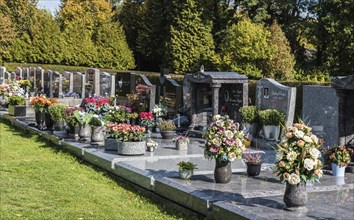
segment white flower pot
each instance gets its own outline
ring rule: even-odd
[[[346,167],[339,167],[339,165],[334,163],[332,163],[332,175],[335,176],[340,177],[344,177],[345,175],[345,171]]]

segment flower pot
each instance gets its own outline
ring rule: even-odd
[[[54,121],[54,130],[57,131],[64,131],[65,129],[65,121]]]
[[[177,150],[186,151],[188,150],[188,142],[186,141],[176,141],[176,148]]]
[[[78,135],[79,130],[79,126],[74,126],[69,124],[68,126],[69,128],[69,133],[68,131],[69,137],[74,138]]]
[[[345,175],[345,171],[346,167],[339,167],[339,165],[334,163],[331,164],[332,168],[332,175],[335,176],[340,177],[344,177]]]
[[[264,124],[263,128],[264,136],[266,140],[276,140],[276,142],[279,138],[280,132],[280,126],[267,126],[269,125],[265,126]]]
[[[150,152],[154,152],[155,151],[155,147],[149,146],[147,146],[147,151]]]
[[[108,151],[117,151],[118,149],[119,142],[121,142],[120,140],[112,138],[105,138],[104,141],[104,149]]]
[[[144,141],[140,141],[142,142],[119,142],[117,152],[121,155],[143,155],[145,152],[146,142]]]
[[[105,137],[105,126],[92,126],[92,130],[91,139],[92,142],[103,142]]]
[[[92,133],[92,129],[90,125],[84,125],[80,124],[79,127],[79,132],[78,134],[80,138],[80,140],[86,140],[90,139]]]
[[[193,174],[193,170],[179,170],[179,175],[181,179],[187,180],[191,178]]]
[[[45,112],[45,125],[47,130],[52,130],[53,128],[54,122],[51,117],[51,115],[47,112]]]
[[[174,138],[176,134],[175,135],[175,131],[161,131],[160,134],[161,132],[162,139],[173,139]]]
[[[42,111],[35,111],[35,117],[37,125],[37,127],[39,130],[43,130],[44,129],[44,125],[43,125],[45,121],[45,113]]]
[[[298,183],[300,184],[293,185],[286,182],[286,187],[283,199],[287,207],[287,210],[292,210],[297,208],[306,206],[307,202],[308,202],[306,186],[306,183],[302,182]]]
[[[249,133],[253,136],[251,137],[256,137],[258,132],[258,123],[251,123],[253,124],[248,123],[244,123],[242,124],[243,126],[243,130],[245,134]]]
[[[9,105],[8,107],[8,111],[9,115],[16,116],[26,116],[26,106],[24,105]]]
[[[261,164],[256,164],[246,163],[247,167],[247,172],[248,176],[258,176],[260,174],[261,170]]]
[[[214,178],[216,183],[228,183],[231,181],[232,173],[231,165],[231,161],[227,160],[228,161],[221,161],[217,159],[214,161],[216,161],[214,173]]]

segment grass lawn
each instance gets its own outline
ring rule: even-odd
[[[162,207],[141,196],[125,184],[120,183],[109,177],[105,173],[84,164],[80,164],[76,158],[67,153],[51,147],[49,143],[42,141],[36,136],[11,128],[0,119],[0,219],[106,219],[172,219],[195,218],[195,216],[185,216],[176,210]]]

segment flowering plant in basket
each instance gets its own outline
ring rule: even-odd
[[[30,103],[36,111],[48,111],[48,107],[52,105],[53,104],[58,103],[58,100],[54,98],[51,98],[47,99],[45,95],[40,95],[39,97],[37,96],[33,97],[30,99]]]
[[[322,144],[322,140],[318,139],[316,135],[312,134],[311,128],[307,126],[302,122],[296,123],[291,127],[285,129],[280,143],[277,147],[277,156],[276,168],[275,172],[280,176],[280,180],[283,182],[287,181],[290,184],[295,185],[301,182],[312,181],[310,182],[318,181],[318,179],[322,177],[322,164],[320,160],[321,153],[318,149]]]
[[[151,112],[141,112],[140,115],[139,122],[140,120],[140,125],[143,126],[147,128],[151,128],[155,126],[155,121],[153,116]]]
[[[245,149],[244,142],[244,133],[239,130],[239,125],[237,124],[227,116],[215,115],[212,120],[212,122],[209,127],[205,135],[206,143],[204,149],[204,154],[206,158],[211,159],[216,159],[222,161],[232,161],[236,158],[241,158],[242,154]]]
[[[117,123],[111,123],[105,126],[107,126],[107,134],[112,138],[117,139],[123,142],[136,142],[143,141],[145,137],[145,128],[137,125],[123,124],[122,122],[121,124]]]
[[[95,97],[91,97],[85,98],[84,102],[85,104],[85,111],[91,113],[105,115],[108,113],[109,109],[109,99],[104,97],[98,96],[93,96]]]
[[[341,167],[346,167],[351,161],[351,155],[353,151],[353,150],[344,146],[338,146],[332,148],[328,147],[324,149],[323,150],[325,161],[326,164],[329,165],[332,163],[338,164],[340,168]]]

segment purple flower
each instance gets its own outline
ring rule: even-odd
[[[219,151],[219,147],[216,147],[214,144],[212,147],[211,145],[210,152],[214,153],[217,153]]]
[[[232,139],[227,139],[225,143],[230,146],[234,145],[235,141]]]

